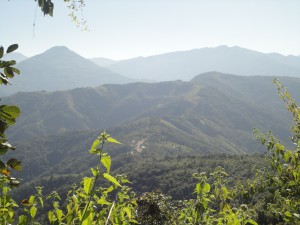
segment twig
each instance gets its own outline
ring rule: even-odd
[[[111,213],[115,203],[115,201],[114,201],[110,209],[108,216],[106,220],[105,225],[107,225],[110,217],[111,215]]]

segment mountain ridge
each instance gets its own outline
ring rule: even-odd
[[[212,133],[217,133],[225,127],[229,130],[222,135],[232,134],[236,131],[247,134],[248,138],[252,136],[251,131],[255,125],[259,128],[272,129],[282,135],[289,130],[285,124],[289,117],[281,117],[286,114],[282,109],[282,104],[276,96],[276,92],[272,84],[273,77],[260,77],[227,75],[220,73],[208,73],[197,76],[190,81],[173,81],[157,83],[139,83],[102,85],[96,88],[78,88],[67,91],[19,93],[2,99],[3,103],[19,105],[22,110],[22,114],[14,128],[9,131],[10,137],[17,140],[37,136],[43,136],[74,130],[78,130],[108,128],[132,122],[146,117],[161,118],[172,123],[176,123],[184,129],[195,134],[203,129]],[[300,99],[299,93],[297,92],[300,79],[283,77],[281,81],[289,87],[292,95],[296,100]],[[281,126],[286,128],[281,130]]]
[[[87,59],[70,50],[64,46],[57,46],[55,47],[51,48],[44,52],[35,56],[28,58],[20,62],[17,66],[21,71],[21,75],[16,76],[12,81],[13,85],[8,87],[4,87],[1,91],[1,95],[7,95],[18,92],[42,91],[43,90],[47,91],[66,90],[79,87],[84,87],[97,86],[106,83],[127,83],[135,81],[119,74],[99,66]]]
[[[294,76],[299,77],[300,75],[300,67],[295,66],[300,59],[300,57],[294,56],[293,58],[296,62],[287,63],[290,57],[281,55],[275,59],[268,54],[235,46],[233,47],[220,46],[213,48],[207,48],[195,49],[184,51],[173,52],[157,55],[145,57],[138,57],[131,59],[119,61],[107,67],[113,71],[118,72],[132,78],[137,78],[137,77],[145,79],[161,81],[181,79],[184,80],[190,80],[197,74],[212,71],[219,71],[225,73],[230,73],[242,75]]]

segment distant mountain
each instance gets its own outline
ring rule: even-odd
[[[122,76],[116,73],[97,65],[89,60],[84,58],[65,47],[54,47],[43,53],[27,59],[18,64],[18,67],[21,71],[22,74],[11,80],[12,86],[2,88],[0,94],[5,95],[17,92],[24,91],[28,92],[31,91],[41,91],[43,90],[48,91],[65,90],[80,87],[93,87],[107,83],[128,83],[134,80]]]
[[[276,53],[271,53],[267,55],[274,60],[278,61],[277,62],[285,64],[291,66],[295,67],[300,68],[300,56],[292,56],[294,55],[284,56],[283,55]]]
[[[219,46],[215,48],[208,48],[196,49],[188,51],[175,52],[152,56],[146,57],[141,57],[119,61],[106,67],[111,70],[132,78],[136,78],[161,81],[181,79],[182,80],[190,80],[197,74],[212,71],[219,71],[225,73],[244,75],[291,76],[300,77],[300,65],[299,61],[300,57],[296,56],[283,56],[279,54],[266,54],[238,47]]]
[[[102,67],[106,67],[112,65],[112,64],[117,62],[117,61],[105,58],[99,57],[95,58],[91,58],[90,60],[98,65]]]
[[[20,53],[16,52],[13,52],[5,55],[4,56],[2,59],[5,60],[14,60],[18,63],[19,63],[24,60],[28,58],[28,57]]]

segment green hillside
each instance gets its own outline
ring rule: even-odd
[[[20,93],[2,99],[3,103],[20,105],[22,114],[14,128],[10,130],[10,137],[15,140],[20,140],[37,136],[46,136],[74,130],[99,129],[109,128],[146,117],[151,117],[159,119],[168,118],[167,120],[178,120],[181,127],[196,136],[202,132],[214,135],[218,134],[236,137],[243,132],[242,136],[248,136],[246,139],[252,136],[251,132],[254,127],[266,129],[271,129],[281,137],[289,129],[288,124],[289,119],[276,95],[276,91],[272,83],[272,77],[244,77],[214,73],[210,73],[198,76],[189,82],[175,81],[149,84],[143,83],[135,83],[124,85],[105,85],[94,88],[81,88],[51,93],[45,92]],[[295,98],[300,99],[297,89],[300,80],[296,78],[281,78],[282,82],[287,86]],[[283,137],[286,141],[288,137]]]
[[[153,181],[153,185],[144,185],[144,180],[139,178],[145,176],[146,171],[171,165],[178,159],[190,156],[195,157],[201,162],[203,156],[212,155],[241,155],[247,153],[264,152],[259,143],[254,140],[252,130],[255,127],[265,130],[272,129],[275,135],[287,142],[289,137],[285,136],[289,131],[289,116],[284,110],[279,99],[276,95],[276,89],[272,84],[272,77],[244,77],[213,72],[200,75],[189,82],[175,81],[149,84],[143,83],[135,83],[124,85],[105,85],[94,88],[80,88],[71,90],[50,93],[44,92],[20,93],[3,99],[4,102],[20,105],[23,114],[10,132],[10,136],[18,150],[11,155],[23,161],[24,169],[22,174],[16,174],[24,179],[24,184],[20,191],[26,193],[41,182],[50,188],[50,179],[59,191],[63,186],[72,183],[88,172],[90,167],[96,164],[96,160],[87,151],[92,141],[105,128],[112,136],[117,138],[123,144],[107,148],[113,159],[113,168],[128,174],[132,180],[136,182],[135,190],[144,191],[149,190],[157,184]],[[296,99],[300,99],[297,90],[300,80],[295,78],[281,78],[282,82],[289,87]],[[176,190],[170,189],[168,193],[178,197],[183,196],[175,187]],[[166,191],[166,183],[158,184],[158,189]],[[185,177],[198,168],[194,166],[191,170],[187,170]],[[166,176],[168,169],[159,176]],[[179,168],[184,169],[184,163]],[[219,165],[221,161],[213,164]]]

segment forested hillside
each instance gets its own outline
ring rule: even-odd
[[[245,77],[215,73],[209,73],[198,76],[189,82],[177,81],[150,84],[144,83],[135,83],[124,85],[105,85],[94,88],[82,88],[51,93],[45,92],[20,93],[2,99],[3,103],[19,105],[22,109],[22,114],[13,130],[10,130],[10,137],[16,140],[38,136],[46,136],[74,130],[99,129],[109,128],[148,117],[165,120],[178,129],[188,133],[192,136],[199,136],[203,133],[209,136],[228,135],[234,138],[238,133],[247,139],[252,137],[251,131],[255,127],[271,129],[281,137],[289,128],[287,124],[288,119],[277,98],[272,83],[273,77]],[[296,78],[282,78],[282,82],[286,83],[296,100],[300,98],[297,89],[300,81]]]
[[[123,144],[108,148],[114,163],[113,168],[120,172],[128,174],[134,182],[134,188],[140,192],[160,189],[178,198],[186,196],[187,190],[192,188],[192,184],[178,188],[181,182],[187,182],[188,175],[197,170],[209,159],[207,155],[218,154],[224,155],[213,157],[213,161],[205,166],[203,170],[209,169],[214,165],[223,165],[234,173],[236,170],[226,166],[236,161],[240,154],[260,152],[266,152],[253,138],[252,129],[256,127],[266,130],[271,129],[278,136],[288,143],[289,118],[277,96],[271,77],[244,77],[213,72],[200,75],[188,82],[179,81],[147,84],[141,83],[122,85],[105,85],[94,88],[87,88],[51,93],[43,92],[21,93],[5,98],[7,102],[20,105],[23,110],[23,114],[16,125],[16,129],[10,133],[16,144],[17,150],[13,155],[23,161],[24,168],[22,176],[24,180],[24,184],[18,192],[28,193],[35,185],[44,185],[62,190],[65,185],[80,179],[96,161],[87,151],[92,140],[105,128]],[[245,165],[249,162],[249,167],[240,170],[242,174],[246,174],[257,165],[264,165],[263,158],[259,157],[245,157]],[[296,90],[300,82],[298,78],[282,78],[290,87],[290,91],[299,99],[299,94]],[[195,164],[187,166],[187,160],[195,158]],[[168,169],[174,162],[178,162],[178,168]],[[142,177],[149,179],[149,185],[145,185],[145,181]],[[166,175],[173,169],[174,175]],[[166,188],[173,182],[175,187]],[[160,185],[156,180],[165,180]],[[149,172],[158,168],[159,172]],[[172,176],[177,178],[170,182]]]

